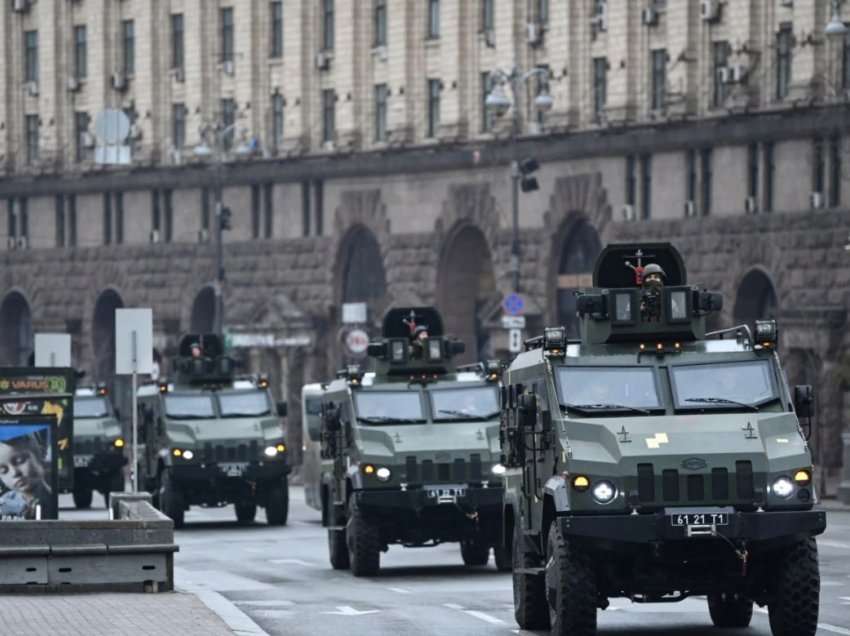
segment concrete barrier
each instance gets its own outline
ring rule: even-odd
[[[173,555],[179,548],[174,543],[173,521],[151,506],[149,494],[112,493],[111,498],[111,519],[75,521],[52,520],[38,521],[5,521],[0,524],[0,588],[2,592],[80,591],[103,589],[111,591],[173,591]]]

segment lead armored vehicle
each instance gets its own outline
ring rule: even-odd
[[[91,506],[93,491],[99,491],[108,503],[109,492],[123,492],[125,483],[123,469],[127,462],[125,455],[125,441],[119,416],[109,399],[108,388],[104,385],[77,388],[74,399],[74,476],[73,499],[76,507],[83,509]]]
[[[275,405],[271,398],[268,379],[261,377],[240,378],[235,373],[235,362],[226,355],[217,335],[185,335],[181,341],[179,355],[174,362],[173,379],[141,387],[139,392],[140,442],[144,449],[140,456],[140,482],[155,495],[155,504],[181,528],[185,511],[191,505],[216,506],[234,503],[237,521],[248,523],[254,520],[258,506],[264,507],[269,525],[286,525],[289,503],[287,448],[281,417],[285,416],[285,403]]]
[[[478,365],[465,370],[456,368],[452,358],[465,350],[462,343],[444,336],[441,318],[434,308],[391,309],[384,318],[382,339],[368,345],[375,371],[364,374],[355,367],[342,372],[323,391],[322,454],[325,459],[322,481],[323,525],[327,527],[331,565],[338,570],[350,568],[355,576],[375,575],[380,567],[380,553],[393,544],[416,547],[459,541],[464,562],[471,566],[487,565],[491,547],[496,546],[495,557],[498,569],[510,568],[509,554],[500,548],[503,467],[499,463],[498,366]]]
[[[551,634],[581,636],[596,634],[597,612],[616,596],[639,602],[673,602],[695,595],[706,595],[711,618],[716,627],[741,628],[750,624],[754,603],[767,607],[774,636],[813,636],[818,626],[819,574],[815,536],[825,531],[825,513],[817,510],[808,437],[800,421],[809,418],[813,403],[811,386],[788,387],[777,352],[777,326],[773,320],[706,334],[706,316],[721,309],[722,297],[688,284],[682,256],[669,244],[609,245],[595,265],[594,288],[577,295],[581,340],[567,341],[564,328],[547,329],[514,360],[504,376],[502,433],[506,479],[505,537],[513,539],[515,617],[522,629],[551,629]]]

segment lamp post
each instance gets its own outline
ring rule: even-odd
[[[549,68],[537,67],[525,72],[516,67],[509,71],[498,69],[491,72],[487,83],[492,87],[485,100],[486,109],[499,118],[512,109],[511,138],[512,220],[511,271],[513,292],[519,292],[520,270],[520,255],[518,222],[519,216],[519,195],[521,187],[524,192],[537,190],[537,180],[527,176],[540,167],[533,158],[520,162],[517,151],[517,141],[521,131],[521,112],[519,106],[523,88],[532,78],[541,77],[549,79]],[[552,109],[553,98],[544,90],[537,95],[534,101],[535,109],[539,112],[546,112]],[[511,93],[510,99],[505,91],[507,85]]]
[[[225,278],[225,272],[223,252],[223,231],[231,229],[230,210],[223,206],[223,169],[232,140],[228,137],[236,128],[236,123],[225,126],[221,121],[202,126],[200,132],[201,142],[194,150],[196,156],[205,160],[211,160],[213,168],[214,182],[215,212],[216,277],[214,285],[215,308],[214,312],[213,331],[223,339],[224,308],[223,295],[223,289]],[[237,154],[246,154],[244,145],[237,149]]]
[[[825,35],[830,36],[845,36],[848,32],[848,27],[840,20],[840,9],[844,0],[832,0],[832,16],[830,21],[825,28]]]

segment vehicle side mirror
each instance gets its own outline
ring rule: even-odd
[[[286,401],[280,401],[276,403],[277,416],[282,417],[287,417],[288,413],[288,406]]]
[[[537,420],[537,395],[525,393],[519,396],[518,405],[519,424],[523,428],[534,428]]]
[[[794,407],[798,418],[811,418],[814,410],[814,393],[811,385],[797,385],[794,389]]]

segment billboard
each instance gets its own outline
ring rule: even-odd
[[[0,421],[9,422],[36,418],[41,422],[52,422],[50,444],[56,447],[52,460],[55,464],[53,469],[57,488],[65,491],[73,488],[73,395],[75,390],[76,372],[69,368],[39,368],[15,367],[11,368],[0,368]]]
[[[57,519],[58,513],[57,475],[56,466],[57,452],[55,432],[56,420],[52,418],[21,416],[0,418],[0,521],[13,520]]]

